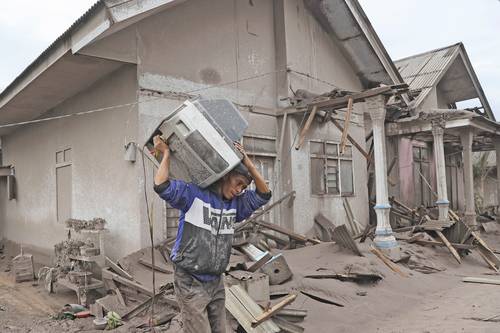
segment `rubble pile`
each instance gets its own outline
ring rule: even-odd
[[[346,308],[360,297],[374,300],[370,296],[381,283],[396,283],[397,279],[411,279],[414,274],[426,275],[444,271],[448,267],[431,252],[441,249],[447,250],[452,259],[461,264],[463,257],[475,252],[496,272],[500,267],[500,261],[494,252],[479,235],[478,231],[472,230],[451,210],[449,220],[439,221],[434,210],[421,207],[412,209],[391,198],[394,213],[391,222],[396,237],[399,241],[399,255],[391,256],[372,245],[375,227],[369,224],[361,231],[348,204],[343,204],[350,223],[339,225],[319,212],[315,217],[313,230],[305,236],[264,220],[266,213],[278,204],[294,198],[293,191],[237,226],[234,233],[232,255],[224,277],[226,292],[227,332],[302,332],[314,322],[336,309]],[[170,260],[170,251],[175,239],[168,239],[153,248],[145,248],[115,261],[101,253],[90,239],[84,241],[71,238],[71,233],[68,240],[55,245],[57,271],[51,271],[46,280],[51,281],[56,275],[58,284],[77,291],[78,302],[86,307],[75,307],[60,314],[60,318],[81,318],[92,316],[94,329],[115,329],[148,331],[152,325],[160,332],[182,332],[182,322],[173,287],[174,268]],[[72,221],[70,230],[82,233],[96,226]],[[496,233],[497,222],[485,217],[482,225],[486,232]],[[469,283],[498,283],[490,279],[467,277],[463,281]],[[89,268],[90,262],[98,264],[98,272]],[[87,297],[91,291],[97,294],[92,298]],[[155,287],[152,282],[153,270],[155,275]]]

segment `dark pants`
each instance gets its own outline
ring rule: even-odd
[[[225,309],[225,290],[222,276],[213,281],[205,282],[201,282],[187,272],[179,268],[175,268],[174,279],[174,286],[176,297],[180,307],[184,331],[186,333],[225,333],[226,310]]]

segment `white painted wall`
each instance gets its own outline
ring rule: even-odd
[[[139,240],[138,197],[140,193],[137,180],[138,165],[124,160],[124,143],[137,140],[137,113],[135,105],[113,110],[57,120],[22,127],[3,139],[4,163],[15,165],[18,197],[14,200],[5,202],[3,236],[16,242],[30,245],[42,251],[51,252],[54,244],[67,238],[63,223],[56,220],[55,154],[57,150],[68,147],[72,149],[72,217],[82,219],[105,218],[111,231],[106,242],[106,251],[114,258],[139,248]],[[77,95],[63,102],[46,116],[67,114],[136,101],[136,66],[127,66],[121,68]]]

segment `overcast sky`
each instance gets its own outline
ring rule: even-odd
[[[359,0],[370,20],[393,60],[429,50],[453,44],[460,41],[464,42],[467,51],[488,99],[498,119],[500,119],[500,0]],[[3,50],[0,54],[0,91],[4,89],[17,75],[93,4],[95,0],[19,0],[15,1],[0,1],[0,44]]]

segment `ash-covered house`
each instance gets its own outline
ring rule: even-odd
[[[356,0],[254,0],[250,1],[156,0],[103,0],[98,2],[51,45],[0,94],[0,125],[47,119],[51,120],[0,127],[2,142],[2,176],[0,182],[1,236],[42,253],[50,253],[55,243],[65,239],[64,221],[70,217],[81,219],[100,217],[107,219],[109,231],[105,249],[111,257],[119,257],[149,244],[144,188],[153,211],[156,242],[176,233],[176,211],[168,208],[152,191],[153,165],[145,158],[146,180],[143,174],[141,148],[166,111],[175,108],[186,99],[199,96],[207,98],[225,97],[236,103],[250,125],[243,140],[245,146],[271,185],[275,200],[292,191],[296,191],[295,199],[286,201],[265,218],[270,221],[304,234],[312,228],[314,215],[320,211],[339,225],[346,222],[343,198],[348,200],[361,227],[368,223],[367,163],[365,157],[349,144],[342,156],[337,153],[341,132],[329,122],[313,121],[304,144],[298,151],[293,148],[306,115],[290,115],[284,124],[282,115],[292,108],[288,100],[299,88],[318,95],[339,88],[355,92],[385,84],[402,83],[402,79]],[[348,133],[365,148],[365,103],[355,103]],[[330,115],[342,123],[345,112]],[[375,105],[384,112],[384,105]]]
[[[474,193],[473,159],[473,152],[496,151],[500,151],[500,125],[496,121],[487,99],[472,66],[463,44],[458,43],[453,45],[398,60],[395,63],[404,79],[408,83],[412,100],[409,113],[385,124],[386,129],[388,152],[388,163],[394,165],[389,176],[393,181],[389,192],[409,207],[424,207],[439,206],[439,219],[446,218],[449,209],[459,212],[470,226],[477,229]],[[493,185],[500,194],[500,188],[496,182]]]

